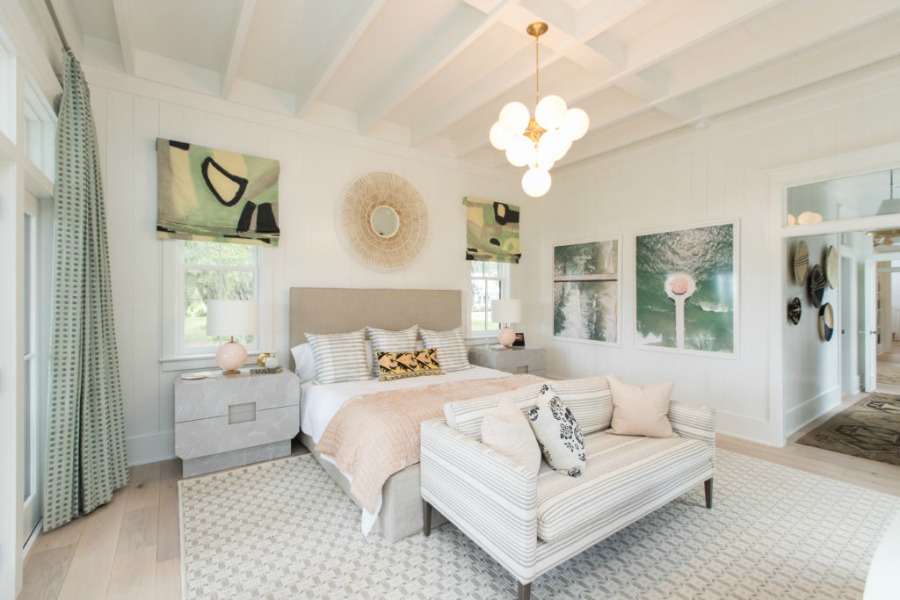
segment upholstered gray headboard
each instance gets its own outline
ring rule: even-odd
[[[462,291],[456,290],[314,288],[290,288],[290,347],[306,342],[305,333],[339,333],[357,330],[367,325],[388,330],[398,330],[417,324],[426,329],[439,330],[451,329],[462,324]]]

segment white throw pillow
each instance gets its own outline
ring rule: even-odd
[[[458,327],[451,330],[441,332],[424,329],[419,330],[426,348],[437,348],[438,353],[437,357],[443,371],[450,372],[470,368],[471,366],[468,360],[468,350],[462,335],[461,329]]]
[[[365,330],[361,329],[354,332],[342,334],[305,334],[312,348],[315,359],[317,383],[324,384],[369,379],[371,375],[366,359]]]
[[[537,472],[540,466],[541,458],[541,451],[528,420],[521,411],[510,398],[504,397],[497,406],[485,412],[482,422],[482,442],[487,446],[508,457],[517,463],[532,471]]]
[[[559,398],[548,384],[544,384],[541,389],[536,406],[529,411],[528,416],[541,450],[545,459],[552,468],[573,477],[579,477],[585,469],[585,449],[583,435],[571,411]]]
[[[669,437],[676,437],[668,417],[670,398],[674,382],[666,382],[647,386],[643,388],[632,384],[623,382],[614,376],[608,376],[613,405],[611,425],[609,433],[620,435],[629,435],[664,438]]]
[[[311,345],[307,342],[293,347],[291,350],[295,365],[295,371],[299,378],[301,384],[314,380],[316,376],[315,364],[315,360]]]
[[[371,327],[367,327],[368,335],[371,346],[369,352],[369,356],[371,363],[372,375],[375,377],[381,377],[380,369],[376,357],[378,352],[387,352],[400,353],[412,351],[416,349],[416,342],[418,329],[418,325],[414,325],[409,328],[398,331],[385,330]]]

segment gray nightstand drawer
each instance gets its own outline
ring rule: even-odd
[[[299,409],[295,406],[258,411],[255,420],[229,424],[229,416],[223,416],[175,424],[175,455],[183,459],[188,459],[231,451],[238,449],[259,446],[293,438],[299,430]]]
[[[227,417],[230,405],[250,403],[255,403],[257,411],[299,404],[299,380],[294,374],[285,370],[276,374],[248,375],[212,378],[197,380],[176,380],[175,423],[215,417]]]
[[[544,348],[517,348],[503,349],[486,346],[469,348],[469,360],[474,364],[510,373],[527,373],[544,376],[546,372],[545,353]]]

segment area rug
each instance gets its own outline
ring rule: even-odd
[[[800,438],[797,443],[900,466],[900,396],[881,393],[873,393],[850,406]]]
[[[900,498],[725,451],[718,450],[714,509],[706,510],[701,486],[535,580],[532,598],[602,598],[606,599],[705,598],[762,599],[861,598],[872,553],[894,514],[900,511]],[[512,577],[451,524],[436,528],[428,539],[418,534],[392,544],[376,534],[364,539],[359,531],[359,512],[310,455],[305,455],[179,482],[183,599],[412,598],[515,598],[516,585]]]

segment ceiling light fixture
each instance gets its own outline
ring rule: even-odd
[[[490,129],[490,141],[495,148],[506,151],[507,160],[514,166],[529,166],[522,178],[522,188],[530,197],[542,197],[551,187],[551,177],[549,171],[555,162],[563,158],[573,142],[582,138],[589,128],[589,118],[585,111],[579,108],[569,109],[564,99],[556,95],[550,95],[541,99],[539,93],[539,49],[538,38],[548,31],[547,23],[537,22],[528,25],[527,33],[535,38],[535,72],[536,91],[534,115],[532,119],[528,109],[523,103],[515,101],[506,104],[500,112],[499,119]]]

